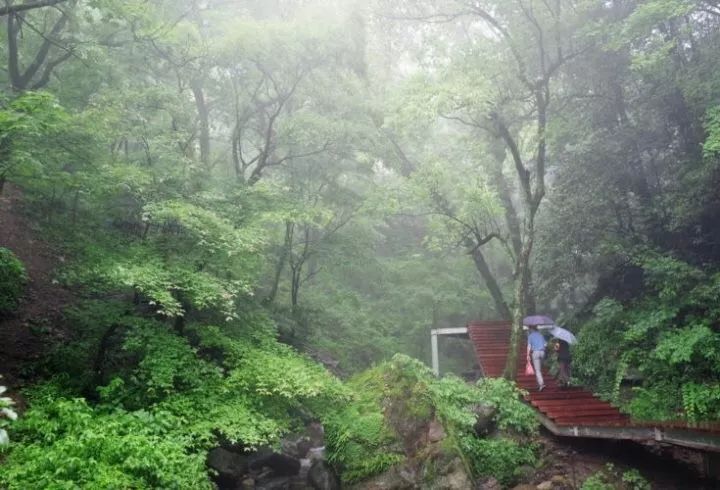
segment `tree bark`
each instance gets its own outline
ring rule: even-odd
[[[480,248],[476,247],[472,253],[472,257],[475,264],[476,268],[485,282],[493,300],[496,312],[500,317],[501,319],[510,320],[511,318],[511,312],[505,300],[502,292],[495,277],[489,267]]]
[[[11,15],[30,10],[44,7],[56,5],[67,1],[69,0],[37,0],[33,1],[26,1],[21,4],[11,5],[6,5],[0,8],[0,17],[10,14]]]
[[[515,305],[513,311],[513,318],[509,353],[504,373],[506,379],[515,380],[517,373],[518,350],[523,323],[523,319],[526,314],[526,301],[528,296],[530,275],[530,259],[534,243],[534,219],[536,211],[531,211],[527,219],[524,229],[525,234],[522,249],[517,264],[518,268],[517,273],[515,293],[514,295]]]
[[[286,229],[284,242],[282,251],[277,263],[273,282],[271,290],[266,299],[266,303],[272,303],[275,301],[279,287],[280,280],[292,246],[294,228],[294,224],[290,221],[286,221]]]
[[[193,81],[191,86],[195,101],[199,120],[200,128],[199,142],[200,150],[200,162],[207,168],[210,161],[210,139],[209,116],[209,111],[204,94],[202,83],[198,81]]]

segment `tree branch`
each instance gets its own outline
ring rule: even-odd
[[[21,12],[44,7],[51,6],[66,2],[67,0],[36,0],[34,1],[27,1],[21,4],[11,5],[6,5],[0,8],[0,17],[10,14],[13,15],[17,14]]]

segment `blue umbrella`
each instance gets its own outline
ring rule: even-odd
[[[563,328],[558,326],[554,326],[554,327],[550,329],[550,334],[554,337],[564,341],[569,344],[573,344],[577,343],[576,337],[569,331]]]
[[[523,319],[523,325],[530,326],[550,325],[554,325],[555,323],[553,319],[547,316],[541,315],[531,315],[533,316],[528,316]]]

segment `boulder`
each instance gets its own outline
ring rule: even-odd
[[[286,477],[298,475],[301,468],[301,464],[299,460],[287,455],[276,453],[270,453],[272,454],[255,457],[250,464],[250,470],[260,470],[264,468],[268,468],[274,476],[282,477]]]
[[[273,477],[271,478],[263,479],[262,481],[258,481],[255,487],[256,490],[285,490],[289,489],[291,485],[291,481],[289,477]]]
[[[477,490],[502,490],[502,486],[497,479],[491,477],[483,480],[478,483]]]
[[[472,481],[466,471],[463,462],[458,458],[454,458],[445,469],[443,475],[439,476],[436,480],[426,487],[427,488],[450,490],[460,490],[471,489],[473,486]]]
[[[487,405],[477,405],[472,409],[476,417],[476,421],[474,427],[476,434],[480,436],[487,436],[496,430],[495,417],[497,411],[494,407]]]
[[[340,481],[337,475],[331,466],[326,461],[318,460],[314,460],[308,472],[307,479],[308,484],[315,490],[340,490]]]
[[[419,488],[413,482],[405,479],[397,468],[393,467],[381,474],[364,481],[350,488],[357,490],[409,490]]]
[[[553,486],[553,482],[551,481],[544,481],[536,486],[536,490],[552,490]]]
[[[428,434],[428,438],[429,442],[433,443],[438,442],[445,439],[446,435],[445,431],[441,423],[437,419],[433,419],[429,425]]]
[[[237,487],[249,470],[249,460],[248,456],[229,451],[226,449],[219,447],[209,451],[207,458],[207,466],[214,470],[217,474],[214,478],[217,484],[220,489],[233,489]]]

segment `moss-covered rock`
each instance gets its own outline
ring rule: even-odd
[[[519,439],[532,432],[536,426],[532,414],[518,399],[518,392],[508,383],[497,381],[477,387],[452,376],[437,380],[423,363],[398,354],[393,359],[362,373],[349,381],[348,386],[355,394],[351,402],[328,415],[325,422],[330,460],[341,473],[345,484],[356,484],[358,488],[417,488],[436,489],[471,488],[473,479],[482,475],[491,475],[506,483],[513,479],[513,468],[532,461],[532,450],[519,444]],[[494,462],[485,466],[486,450],[501,447],[509,458],[507,466]],[[483,430],[478,435],[479,417]],[[489,425],[501,431],[488,430]],[[482,438],[492,433],[492,438]]]

